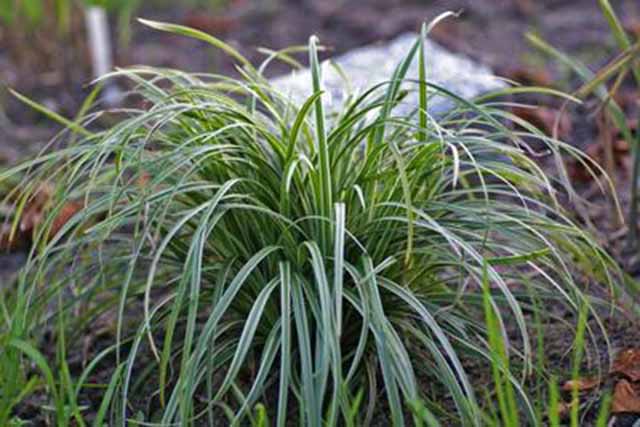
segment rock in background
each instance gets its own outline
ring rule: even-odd
[[[377,44],[355,49],[322,64],[322,78],[323,88],[328,94],[324,96],[325,104],[329,111],[337,109],[350,93],[359,93],[377,84],[389,81],[397,65],[409,52],[418,35],[414,33],[405,33],[386,44]],[[442,87],[465,99],[470,99],[487,92],[505,87],[505,83],[494,76],[490,68],[474,61],[463,55],[451,53],[433,41],[425,40],[425,55],[427,63],[427,80],[431,83]],[[308,69],[296,71],[273,80],[274,85],[295,103],[302,104],[311,94],[311,75]],[[406,82],[404,89],[409,90],[409,94],[398,107],[395,112],[400,115],[408,114],[418,106],[417,86]],[[451,101],[435,94],[432,89],[429,101],[429,112],[433,114],[442,113],[451,107]],[[407,74],[407,80],[418,80],[418,62],[417,55]]]

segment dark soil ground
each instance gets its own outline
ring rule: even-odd
[[[614,43],[594,0],[274,0],[259,2],[235,0],[226,10],[214,14],[205,10],[189,9],[176,5],[159,9],[147,6],[137,14],[146,18],[175,22],[197,27],[224,39],[254,61],[261,60],[256,47],[281,48],[306,42],[310,34],[315,33],[334,55],[362,45],[388,39],[408,30],[417,30],[422,22],[430,20],[445,10],[464,10],[460,18],[445,22],[433,32],[433,39],[455,52],[464,53],[490,66],[500,74],[509,76],[541,74],[552,84],[567,91],[579,85],[565,70],[550,63],[526,43],[523,34],[530,30],[540,33],[546,40],[596,67],[605,63],[612,56]],[[91,79],[88,58],[82,32],[59,42],[42,33],[30,37],[18,36],[9,28],[0,28],[0,168],[8,166],[39,151],[58,129],[40,115],[23,106],[6,94],[2,82],[63,115],[72,117],[89,91],[87,85]],[[125,45],[116,45],[116,66],[140,64],[174,67],[189,71],[234,73],[233,64],[216,52],[194,41],[149,30],[137,23],[132,26],[131,41]],[[624,250],[626,229],[615,221],[608,199],[593,192],[594,183],[578,177],[576,184],[582,195],[593,203],[586,211],[602,241],[632,275],[640,273],[635,255]],[[594,115],[595,106],[589,104],[582,108],[569,110],[570,130],[564,135],[568,142],[585,149],[599,142]],[[640,346],[640,329],[637,321],[628,313],[606,318],[614,350]],[[573,337],[564,329],[551,324],[545,334],[551,363],[568,367],[571,359],[567,354]],[[22,252],[0,255],[0,285],[8,284],[25,256]],[[640,21],[640,3],[636,0],[611,0],[612,4],[630,27]],[[628,205],[628,153],[614,172],[617,191],[625,210]],[[595,348],[590,352],[594,359],[608,363],[602,348]],[[559,101],[535,98],[534,102],[558,108]],[[284,68],[274,68],[271,73],[285,72]],[[625,301],[627,308],[638,302]],[[638,100],[637,91],[630,96]]]

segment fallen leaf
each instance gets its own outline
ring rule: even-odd
[[[45,221],[50,202],[53,195],[53,188],[48,182],[40,185],[27,203],[20,219],[20,223],[19,231],[25,236],[33,233],[36,228]],[[73,216],[82,209],[83,205],[77,201],[66,201],[52,221],[48,236],[49,239],[56,235]]]
[[[611,372],[613,374],[618,374],[623,376],[634,382],[640,382],[640,349],[635,349],[628,349],[623,351],[618,354],[612,365]]]
[[[11,238],[11,224],[0,224],[0,251],[13,251],[20,247],[21,240],[22,240],[19,232]]]
[[[553,85],[553,79],[547,70],[540,68],[535,68],[528,66],[517,66],[508,68],[499,73],[503,75],[507,78],[526,86],[539,86],[548,87]]]
[[[599,143],[593,143],[588,145],[585,149],[585,153],[594,160],[600,164],[604,166],[605,160],[603,144]],[[615,163],[619,164],[621,159],[629,152],[629,148],[627,143],[623,140],[618,140],[614,142],[613,141],[612,146],[613,158]]]
[[[624,154],[629,153],[630,149],[629,143],[625,140],[623,139],[619,139],[614,142],[613,148],[615,152],[622,153]]]
[[[597,175],[600,171],[593,165],[589,164],[591,171],[588,170],[586,166],[579,161],[572,158],[568,163],[567,167],[570,178],[573,182],[588,183],[594,179],[593,173]],[[603,152],[601,144],[597,143],[593,143],[586,146],[584,150],[585,154],[591,159],[600,165],[602,164]]]
[[[600,378],[579,378],[581,379],[567,381],[563,384],[562,389],[563,391],[570,392],[575,388],[579,391],[586,391],[594,389],[600,385]]]
[[[53,193],[53,187],[47,183],[43,183],[42,182],[28,201],[20,218],[20,230],[25,233],[31,232],[34,228],[42,222],[44,215],[44,211],[46,206],[50,200]]]
[[[570,162],[567,168],[570,178],[573,182],[586,183],[590,182],[594,178],[585,167],[581,163],[575,162]]]
[[[617,170],[622,172],[625,176],[629,174],[632,166],[632,158],[629,156],[630,150],[629,144],[624,140],[615,140],[612,145],[613,163]],[[600,142],[588,144],[584,151],[590,158],[603,167],[606,165],[606,159],[604,147]],[[592,178],[587,172],[583,165],[578,162],[573,162],[571,173],[571,177],[583,182],[588,181]],[[593,168],[596,173],[597,169]]]
[[[570,118],[568,114],[562,114],[559,118],[560,112],[558,110],[545,107],[529,108],[531,107],[514,107],[512,110],[513,114],[530,123],[548,135],[552,136],[559,116],[558,131],[558,137],[561,139],[566,139],[571,135],[573,126]]]
[[[614,171],[619,171],[625,178],[630,175],[633,161],[630,155],[631,149],[627,141],[619,138],[611,141],[612,156]],[[584,150],[585,154],[603,168],[606,167],[606,154],[602,140],[587,145]],[[580,162],[574,160],[569,162],[568,167],[569,175],[574,182],[580,182],[584,183],[592,181],[593,177]],[[594,173],[599,173],[597,168],[592,167]],[[603,135],[600,133],[601,139]]]
[[[69,201],[64,204],[55,218],[52,223],[51,228],[49,232],[49,238],[51,238],[58,234],[58,233],[67,223],[71,218],[83,208],[83,204],[79,202],[75,201]]]
[[[576,399],[571,402],[565,402],[563,401],[558,403],[558,418],[562,420],[567,419],[571,411],[572,407],[578,404],[580,402]]]
[[[611,412],[614,413],[640,413],[640,387],[631,383],[625,379],[618,381],[615,387],[611,407]]]
[[[148,172],[144,171],[136,178],[136,185],[142,189],[148,185],[151,179],[151,175]]]

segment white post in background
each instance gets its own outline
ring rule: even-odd
[[[104,8],[96,6],[87,6],[85,9],[85,23],[87,31],[93,71],[94,77],[99,77],[111,71],[113,67],[112,56],[112,50],[109,31],[109,26],[106,12]],[[121,100],[122,94],[118,87],[108,81],[104,85],[101,98],[107,106],[117,106]]]

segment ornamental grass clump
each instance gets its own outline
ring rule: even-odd
[[[262,74],[229,46],[205,34],[179,26],[146,21],[152,27],[200,38],[224,50],[239,62],[239,78],[142,67],[114,72],[132,82],[140,108],[115,111],[123,118],[104,131],[90,130],[97,113],[69,124],[73,142],[18,168],[29,171],[29,182],[51,181],[59,189],[16,287],[4,292],[2,336],[7,348],[1,357],[5,367],[24,365],[52,352],[49,395],[64,418],[82,421],[92,388],[101,390],[91,418],[114,426],[136,421],[164,425],[202,425],[226,419],[241,424],[269,419],[277,425],[360,425],[382,415],[395,425],[409,423],[417,406],[430,424],[440,417],[467,425],[483,425],[484,394],[477,390],[463,363],[465,359],[512,360],[496,368],[515,391],[512,401],[527,420],[537,417],[522,382],[534,370],[528,323],[534,299],[559,301],[576,310],[589,303],[572,274],[581,270],[612,286],[610,258],[564,214],[557,198],[566,193],[564,173],[548,177],[531,157],[529,142],[536,141],[538,154],[582,156],[570,147],[548,137],[500,108],[499,93],[471,102],[425,80],[429,57],[423,48],[425,29],[389,82],[351,96],[336,111],[326,112],[315,37],[309,43],[312,95],[299,106],[272,87]],[[85,206],[52,238],[47,231],[56,214],[70,199]],[[418,90],[420,103],[412,114],[399,116],[394,111],[407,90]],[[426,107],[435,95],[448,98],[453,108],[434,118]],[[486,310],[491,310],[493,345],[501,335],[500,358],[493,357],[487,339]],[[407,69],[414,58],[421,66],[419,81],[406,80]],[[296,48],[270,54],[265,64],[280,58],[290,63]],[[25,375],[17,370],[3,384],[7,391]],[[89,355],[80,363],[77,358],[78,347]],[[82,373],[79,378],[69,374],[70,367]]]

